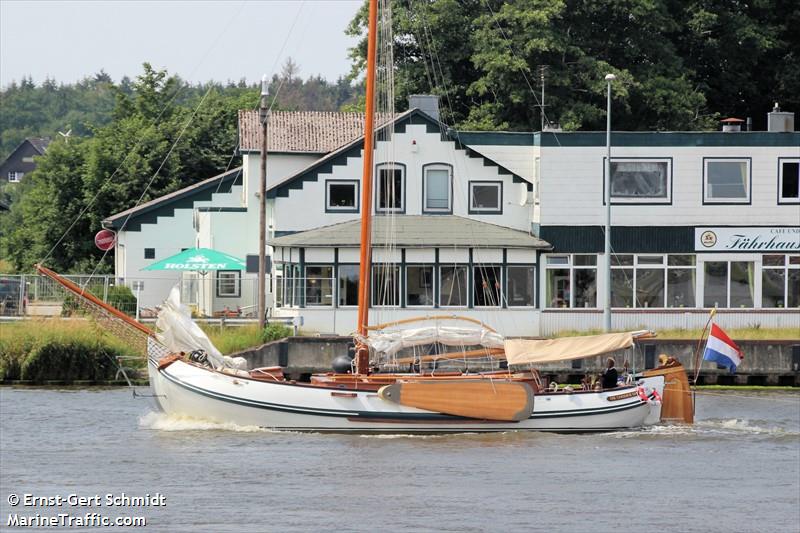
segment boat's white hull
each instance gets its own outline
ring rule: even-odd
[[[151,386],[161,407],[166,413],[246,426],[256,426],[279,430],[371,433],[412,433],[473,432],[526,430],[570,432],[608,431],[642,426],[653,411],[653,404],[641,399],[635,387],[593,393],[547,394],[536,396],[532,417],[519,422],[489,421],[457,417],[404,406],[382,399],[374,392],[319,387],[287,382],[268,382],[246,379],[220,373],[180,361],[159,370],[156,361],[151,359],[148,366]]]

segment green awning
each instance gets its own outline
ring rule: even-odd
[[[228,254],[211,249],[205,248],[191,248],[165,259],[156,262],[142,269],[143,270],[166,270],[189,271],[245,270],[245,265],[244,261]]]

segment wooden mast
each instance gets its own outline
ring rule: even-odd
[[[358,303],[358,334],[365,338],[368,333],[368,318],[370,294],[371,266],[371,217],[372,179],[374,130],[376,65],[377,15],[377,0],[369,0],[367,65],[366,80],[366,98],[362,185],[362,218],[360,244],[359,294]],[[369,348],[361,343],[356,350],[356,374],[369,374]]]

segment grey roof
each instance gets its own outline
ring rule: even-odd
[[[527,232],[453,215],[398,215],[393,217],[387,216],[374,216],[373,221],[373,246],[382,247],[389,245],[400,247],[452,247],[467,248],[471,247],[512,248],[552,248],[549,243],[531,235]],[[268,244],[279,247],[351,247],[360,245],[360,219],[350,221],[274,238]],[[389,234],[393,235],[393,241],[389,242]]]
[[[39,154],[43,155],[51,141],[49,138],[27,138],[26,140],[31,143],[32,146],[36,149]]]
[[[242,172],[243,168],[241,166],[170,193],[161,196],[132,208],[112,215],[103,220],[103,226],[118,229],[128,220],[154,210],[158,208],[188,197],[194,194],[205,191],[216,192],[220,192],[220,185],[225,182],[238,179]]]

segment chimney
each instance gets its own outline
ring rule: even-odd
[[[440,121],[439,106],[439,96],[435,95],[409,95],[409,109],[417,108],[435,120]]]
[[[781,112],[778,102],[775,102],[772,112],[768,113],[768,132],[794,132],[794,112]]]
[[[742,124],[746,121],[736,118],[727,118],[721,120],[723,132],[740,132]]]

